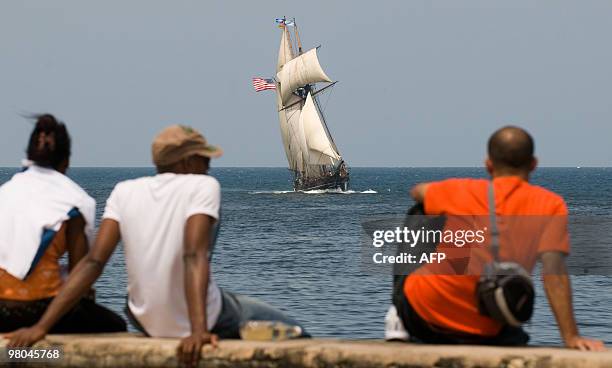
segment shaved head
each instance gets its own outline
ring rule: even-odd
[[[494,167],[499,170],[505,170],[518,171],[529,170],[534,160],[534,142],[530,134],[523,129],[515,126],[506,126],[493,133],[488,142],[488,153],[489,157],[492,162]]]

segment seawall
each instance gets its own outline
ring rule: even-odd
[[[450,368],[565,368],[574,367],[597,368],[612,367],[612,351],[594,353],[555,348],[507,348],[472,346],[450,346],[389,343],[377,340],[352,340],[308,339],[279,342],[233,341],[229,340],[221,341],[217,349],[208,346],[203,349],[200,367],[255,367],[259,368],[292,367],[317,368],[340,367],[350,368],[355,367],[416,368],[427,367]],[[38,348],[61,347],[65,356],[51,366],[57,367],[178,367],[175,351],[178,339],[144,338],[129,334],[107,334],[103,335],[51,335],[34,346]],[[5,346],[6,340],[0,340],[0,348]],[[31,367],[41,367],[41,363],[33,363]]]

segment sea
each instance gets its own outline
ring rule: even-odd
[[[409,188],[416,183],[454,177],[486,177],[483,168],[360,168],[351,169],[351,190],[343,193],[332,191],[292,192],[290,172],[284,168],[212,168],[210,172],[222,184],[222,224],[212,260],[214,276],[220,286],[230,291],[259,298],[281,309],[302,323],[313,336],[355,339],[378,339],[384,337],[384,316],[390,304],[391,274],[365,272],[360,265],[361,224],[372,217],[402,216],[413,203],[408,194]],[[612,168],[538,168],[531,181],[557,192],[565,198],[572,216],[593,215],[612,216]],[[584,335],[600,338],[612,345],[612,276],[600,275],[572,276],[574,307],[580,331]],[[105,202],[116,183],[124,180],[154,174],[153,168],[71,168],[68,174],[97,200],[98,221],[103,211]],[[119,245],[95,286],[98,302],[123,315],[126,293],[126,272],[122,249]],[[537,297],[534,317],[526,326],[533,345],[560,345],[561,341],[554,317],[547,303],[539,276],[535,276]],[[13,168],[0,168],[0,184],[9,179],[19,169]],[[572,247],[579,247],[581,239],[572,237]],[[609,243],[612,248],[612,230]],[[151,270],[151,278],[157,277]]]

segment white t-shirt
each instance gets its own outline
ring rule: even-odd
[[[107,201],[103,218],[117,221],[120,227],[128,273],[128,307],[139,322],[152,337],[184,337],[190,335],[190,324],[184,286],[184,263],[183,258],[184,230],[188,217],[197,214],[206,214],[218,220],[220,205],[220,185],[213,177],[205,175],[184,175],[165,173],[154,176],[125,181],[117,184]],[[212,329],[220,313],[222,304],[220,290],[210,275],[207,298],[207,328]]]

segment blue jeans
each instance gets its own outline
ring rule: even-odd
[[[301,337],[311,337],[298,322],[277,309],[266,303],[251,297],[235,294],[221,289],[222,299],[222,310],[214,327],[211,332],[217,334],[220,338],[239,339],[239,330],[241,325],[249,321],[273,321],[301,327],[302,331]]]
[[[249,321],[270,321],[281,322],[290,325],[298,326],[302,329],[302,333],[301,337],[306,338],[310,337],[302,325],[279,310],[264,302],[250,297],[232,293],[221,289],[222,301],[222,309],[217,321],[211,331],[213,333],[224,339],[240,339],[239,330],[241,325]],[[138,330],[148,336],[148,334],[132,314],[126,302],[125,312],[131,324]]]

